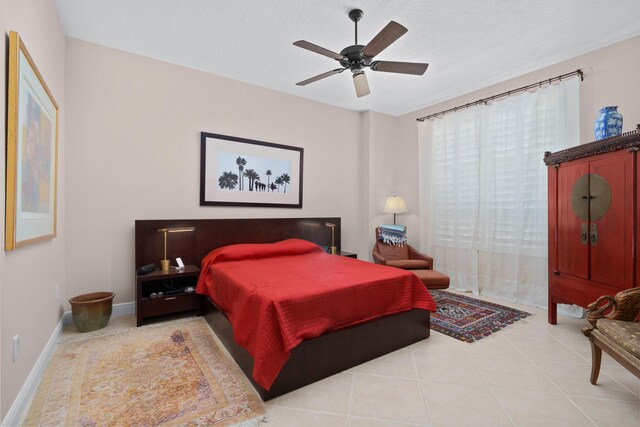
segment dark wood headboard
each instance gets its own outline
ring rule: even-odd
[[[175,257],[181,257],[184,263],[200,266],[200,262],[211,250],[223,246],[241,243],[270,243],[289,238],[298,238],[310,241],[321,246],[331,246],[331,229],[324,224],[328,222],[336,224],[335,231],[335,242],[337,249],[341,250],[341,219],[336,217],[325,218],[284,218],[238,219],[181,219],[159,220],[135,220],[135,268],[152,263],[158,264],[163,255],[163,233],[158,232],[157,229],[172,227],[195,227],[194,232],[172,233],[167,236],[167,258],[172,260],[171,264],[175,266]]]

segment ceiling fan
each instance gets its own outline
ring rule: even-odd
[[[301,39],[293,43],[294,45],[328,57],[337,60],[342,67],[315,76],[297,83],[298,86],[303,86],[342,72],[347,69],[352,71],[357,98],[370,94],[368,82],[363,69],[367,67],[374,71],[419,75],[423,75],[428,67],[428,63],[421,63],[386,61],[372,61],[372,59],[409,30],[395,21],[390,21],[366,46],[358,44],[357,24],[363,15],[363,11],[359,9],[349,11],[349,17],[355,24],[355,44],[344,48],[339,54]]]

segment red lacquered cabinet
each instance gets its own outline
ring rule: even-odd
[[[636,253],[640,234],[637,225],[640,221],[640,175],[637,164],[637,152],[640,148],[640,124],[636,130],[619,136],[582,145],[554,153],[546,152],[544,160],[548,167],[549,311],[548,323],[557,324],[557,303],[574,304],[585,307],[602,295],[614,295],[622,290],[639,285],[640,261]]]

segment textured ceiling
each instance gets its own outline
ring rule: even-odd
[[[640,34],[640,0],[376,0],[272,0],[55,0],[64,30],[67,36],[154,58],[357,111],[371,110],[393,115],[404,114]],[[339,67],[336,61],[291,45],[294,41],[303,39],[336,52],[354,43],[354,26],[346,14],[353,8],[361,8],[365,15],[358,25],[359,44],[366,44],[392,19],[410,30],[375,59],[395,61],[427,62],[431,65],[423,77],[366,71],[372,95],[356,98],[350,72],[344,72],[303,87],[295,86],[296,82]]]

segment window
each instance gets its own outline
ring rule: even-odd
[[[567,148],[578,144],[578,78],[537,90],[533,93],[524,93],[485,105],[477,106],[420,124],[420,195],[424,200],[421,204],[421,241],[423,249],[430,252],[441,270],[452,277],[452,286],[479,292],[483,282],[494,282],[496,286],[513,286],[514,296],[518,287],[533,282],[538,286],[546,286],[546,269],[532,276],[529,271],[547,262],[547,169],[543,162],[544,152]],[[476,283],[470,288],[466,283],[455,283],[455,277]]]

